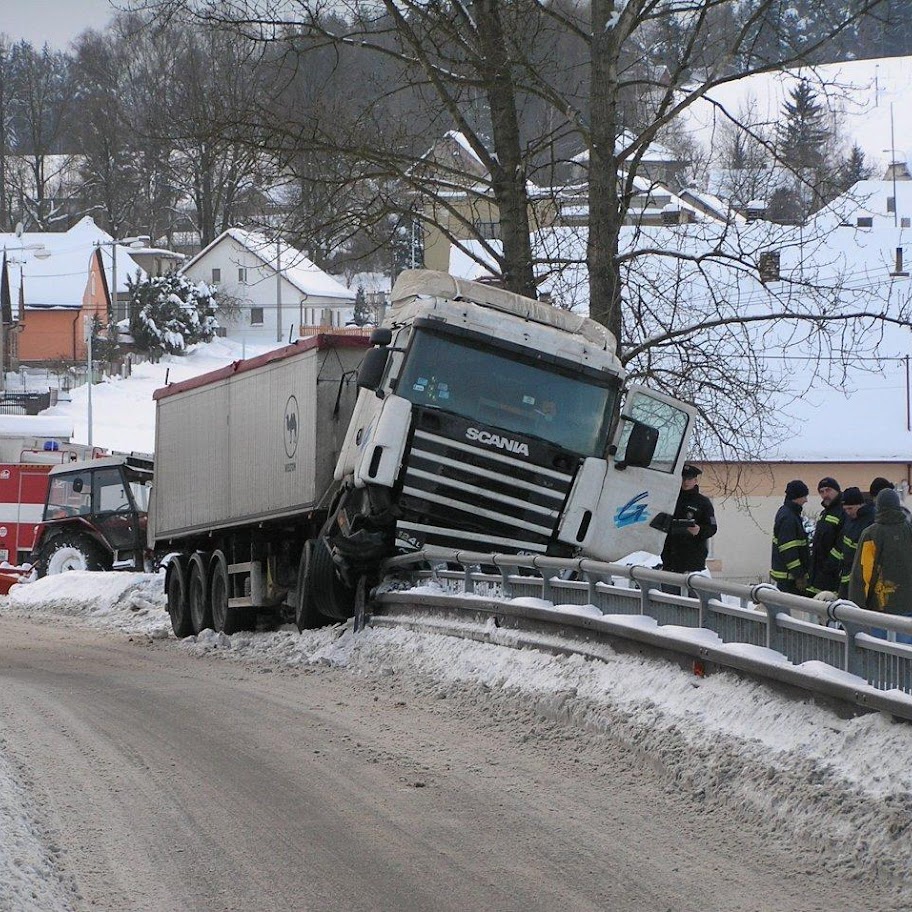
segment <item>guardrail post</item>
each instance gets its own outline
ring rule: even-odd
[[[591,605],[598,607],[596,603],[597,591],[597,585],[598,579],[593,577],[591,573],[587,571],[584,571],[584,575],[587,585],[587,597]]]
[[[783,609],[766,603],[763,598],[764,591],[779,591],[769,583],[761,583],[751,588],[751,597],[755,604],[760,604],[766,613],[768,621],[766,643],[767,647],[781,653],[785,654],[785,646],[784,637],[777,620],[778,613]]]
[[[709,607],[709,603],[711,595],[700,590],[695,590],[700,604],[699,624],[701,628],[707,629],[718,634],[718,626],[716,615]]]
[[[544,570],[540,571],[542,578],[542,596],[543,600],[551,602],[553,605],[553,592],[551,582],[551,577],[550,573]]]
[[[501,582],[503,594],[505,598],[512,598],[512,586],[509,579],[508,569],[500,566],[497,567],[501,575]]]
[[[474,594],[474,580],[472,574],[472,570],[470,564],[464,564],[464,592],[467,594]]]

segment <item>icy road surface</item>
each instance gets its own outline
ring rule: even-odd
[[[386,910],[541,910],[829,912],[910,909],[912,894],[904,879],[912,861],[911,727],[874,715],[847,719],[724,674],[698,680],[672,665],[619,655],[593,662],[399,631],[331,629],[300,635],[291,629],[223,637],[210,634],[178,642],[169,633],[158,579],[137,574],[71,574],[16,589],[0,610],[0,907],[11,912],[114,912]]]

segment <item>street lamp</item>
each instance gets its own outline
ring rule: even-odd
[[[117,247],[120,246],[130,247],[134,249],[141,249],[148,245],[150,241],[150,236],[146,235],[140,235],[106,241],[95,241],[96,247],[107,246],[111,247],[112,251],[112,287],[109,293],[109,299],[112,313],[112,317],[116,309],[117,291]]]
[[[0,391],[6,391],[6,373],[7,323],[5,314],[0,314]],[[12,248],[15,253],[30,253],[37,259],[47,259],[52,254],[43,243],[33,243],[31,244],[21,244]],[[7,258],[7,248],[4,244],[3,253],[4,271],[9,264],[20,266],[20,289],[22,284],[22,268],[29,260],[12,257]],[[9,279],[8,272],[2,277],[5,281],[7,292],[9,292]],[[17,225],[17,237],[22,236]],[[10,325],[13,325],[10,311]],[[18,317],[22,319],[22,313]]]

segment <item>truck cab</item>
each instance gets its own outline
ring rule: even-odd
[[[152,477],[152,458],[131,454],[120,455],[57,466],[49,472],[48,491],[41,522],[37,527],[31,560],[40,576],[74,570],[101,570],[122,569],[142,571],[146,564],[146,538],[147,516]]]
[[[614,335],[595,321],[495,288],[462,281],[443,273],[420,271],[400,275],[384,325],[375,332],[359,376],[360,395],[334,475],[343,491],[325,537],[338,567],[386,548],[419,548],[428,545],[475,550],[617,559],[635,551],[661,552],[667,517],[674,509],[693,424],[693,407],[640,386],[627,386]]]

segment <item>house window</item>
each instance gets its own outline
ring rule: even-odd
[[[252,307],[250,310],[250,326],[262,326],[264,322],[264,309],[261,307]]]
[[[221,280],[221,272],[220,268],[212,268],[212,283],[219,283]]]
[[[860,216],[857,220],[857,227],[862,228],[869,228],[873,227],[873,216]]]
[[[910,220],[910,217],[901,217],[901,228],[907,228],[912,227],[912,220]]]
[[[247,269],[241,266],[238,270],[238,283],[245,284],[247,280]]]
[[[887,213],[894,213],[896,210],[896,198],[892,196],[887,197]]]
[[[501,238],[500,224],[499,221],[475,221],[475,230],[480,238],[486,240],[496,240]]]

